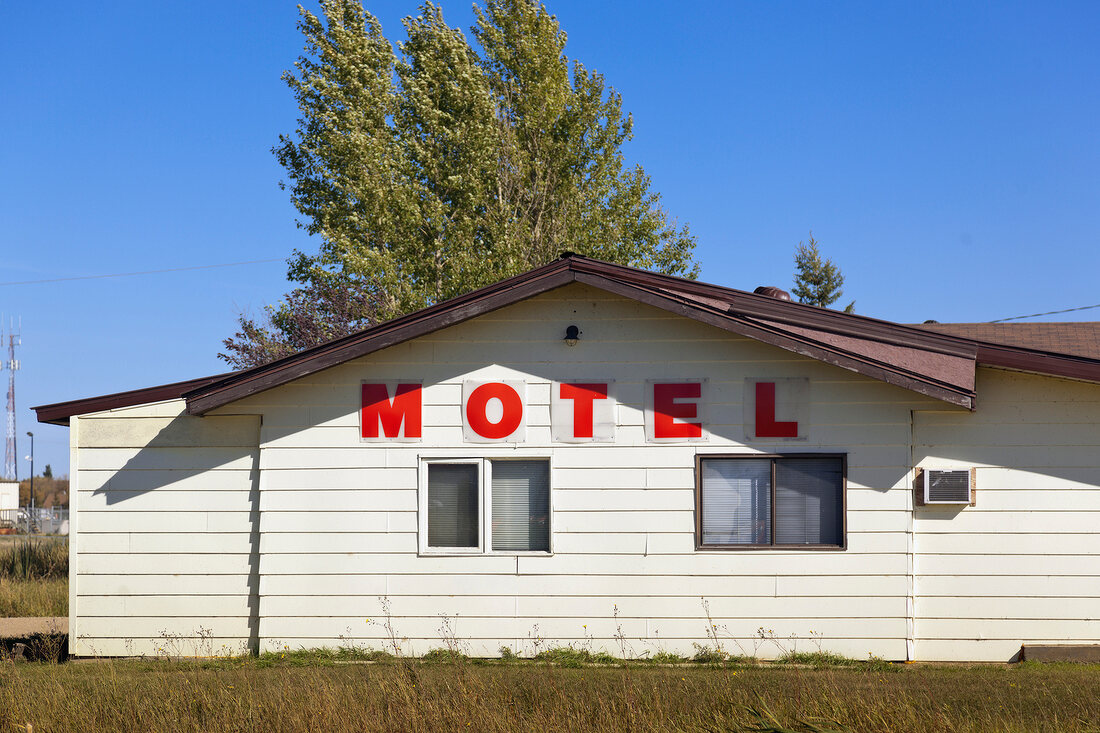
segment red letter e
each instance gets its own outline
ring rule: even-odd
[[[698,414],[698,403],[686,400],[697,400],[701,398],[702,386],[699,382],[653,384],[653,426],[654,438],[698,438],[702,436],[701,422],[682,422],[676,418],[696,418]]]

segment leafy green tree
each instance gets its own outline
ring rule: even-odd
[[[295,134],[281,136],[273,151],[284,168],[299,225],[321,240],[317,254],[293,253],[287,276],[297,286],[260,321],[242,316],[238,333],[225,341],[224,359],[237,367],[252,366],[452,297],[548,262],[566,249],[598,258],[690,277],[697,275],[692,234],[669,219],[642,166],[626,166],[620,147],[632,137],[632,120],[602,76],[565,57],[566,35],[544,6],[530,0],[490,0],[477,10],[473,33],[480,55],[460,31],[447,26],[440,7],[428,1],[404,23],[407,39],[394,50],[377,21],[355,0],[321,0],[321,18],[303,8],[299,27],[306,40],[305,53],[283,77],[296,98],[301,114]]]
[[[839,268],[829,259],[823,259],[819,251],[818,244],[811,231],[807,243],[800,242],[795,252],[796,269],[794,286],[792,292],[798,298],[799,302],[822,307],[827,307],[840,299],[843,294],[844,277]],[[844,312],[854,313],[854,300],[845,307]]]

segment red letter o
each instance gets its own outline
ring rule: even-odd
[[[469,396],[466,407],[466,416],[469,426],[479,435],[488,439],[502,439],[513,433],[520,425],[523,418],[523,403],[519,394],[507,384],[496,382],[479,385]],[[486,414],[487,403],[494,398],[499,399],[503,407],[501,419],[495,423],[490,422]]]

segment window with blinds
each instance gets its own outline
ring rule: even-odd
[[[544,460],[508,460],[504,461],[491,461],[492,550],[497,551],[549,551],[549,463]]]
[[[702,517],[702,544],[771,544],[771,462],[767,460],[703,460],[702,502],[706,510]]]
[[[438,548],[476,548],[480,546],[479,535],[479,466],[475,463],[434,463],[428,465],[427,508],[428,546]]]
[[[430,460],[422,463],[420,532],[422,551],[481,552],[487,549],[496,552],[550,552],[550,473],[548,460],[509,460],[464,459],[455,461]],[[484,513],[487,527],[483,527],[481,518]]]
[[[844,546],[844,456],[810,456],[730,457],[700,457],[699,524],[699,545],[715,547],[759,546]]]

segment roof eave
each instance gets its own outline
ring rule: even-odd
[[[779,300],[770,296],[644,271],[586,258],[578,258],[574,265],[579,271],[612,277],[644,286],[666,289],[674,285],[676,289],[688,293],[729,299],[728,311],[736,314],[763,318],[845,335],[855,332],[859,335],[893,345],[912,346],[953,356],[972,357],[974,352],[973,340],[856,314],[851,314],[797,302]]]
[[[785,333],[781,333],[757,323],[692,302],[683,301],[663,292],[655,292],[651,289],[623,283],[591,273],[578,273],[577,280],[676,314],[695,319],[725,330],[882,381],[943,401],[973,410],[976,396],[973,390],[927,378],[904,369],[894,368],[880,362]]]
[[[189,414],[201,415],[229,403],[347,361],[465,321],[575,281],[615,293],[922,394],[973,410],[975,401],[973,384],[952,384],[870,354],[848,351],[840,344],[814,340],[813,333],[799,333],[785,326],[796,326],[805,331],[830,333],[969,360],[974,363],[1100,383],[1100,360],[1043,352],[928,331],[915,327],[778,300],[769,297],[640,270],[575,255],[570,255],[525,273],[351,335],[322,344],[277,361],[244,371],[34,408],[41,422],[64,425],[70,416],[119,407],[183,397]]]
[[[397,319],[352,336],[307,350],[286,359],[233,375],[228,379],[193,390],[185,394],[188,414],[201,415],[229,403],[299,378],[471,319],[533,296],[567,285],[575,280],[574,271],[558,263],[542,272],[527,273],[527,278],[514,278]]]
[[[141,404],[145,404],[181,398],[184,393],[220,381],[233,373],[221,374],[148,387],[139,389],[32,407],[39,423],[69,426],[71,416],[104,411]]]
[[[1092,382],[1100,382],[1100,360],[1008,346],[979,342],[977,350],[977,362],[979,366],[989,366]]]

